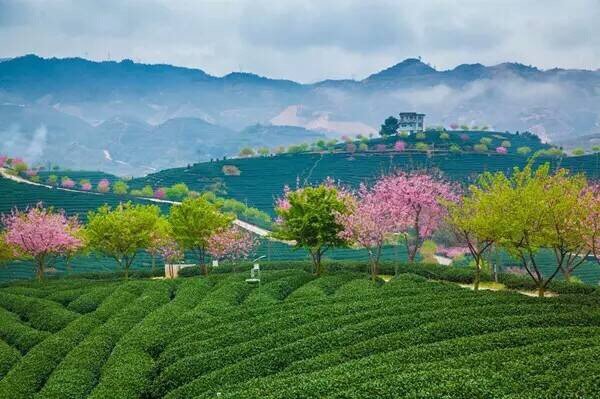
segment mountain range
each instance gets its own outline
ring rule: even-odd
[[[491,66],[464,64],[450,70],[438,70],[417,59],[409,59],[360,80],[328,80],[307,84],[236,72],[218,78],[198,69],[136,63],[131,60],[96,62],[78,58],[49,59],[28,55],[0,61],[0,153],[23,156],[31,162],[52,162],[68,168],[96,169],[118,174],[139,175],[155,170],[236,154],[242,146],[273,146],[294,144],[347,134],[375,134],[385,117],[404,111],[418,111],[426,114],[426,125],[444,124],[485,125],[500,131],[533,131],[545,140],[566,146],[577,145],[589,146],[600,141],[600,71],[559,69],[544,70],[516,63],[507,63]]]

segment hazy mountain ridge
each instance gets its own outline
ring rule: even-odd
[[[545,138],[569,146],[572,138],[600,134],[600,71],[554,69],[544,70],[515,63],[507,63],[491,66],[464,64],[449,70],[439,71],[417,59],[409,59],[360,80],[329,80],[308,84],[265,77],[245,72],[234,72],[221,77],[212,76],[199,69],[135,63],[129,60],[118,62],[94,62],[79,58],[48,59],[30,55],[0,62],[0,138],[3,142],[0,152],[21,151],[34,160],[57,162],[73,168],[98,168],[115,173],[141,174],[153,169],[184,164],[234,154],[244,145],[263,146],[286,145],[314,139],[313,129],[332,135],[376,132],[381,121],[389,115],[411,110],[427,113],[426,124],[465,124],[488,125],[498,130],[530,130]],[[252,141],[243,130],[258,123],[271,134],[257,134]],[[266,127],[271,124],[295,126],[301,128],[282,133],[286,128]],[[104,150],[124,163],[115,164],[106,159]],[[275,133],[281,135],[281,140],[274,144]],[[79,154],[67,153],[68,147]]]

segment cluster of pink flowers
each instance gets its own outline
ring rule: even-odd
[[[375,150],[379,152],[382,152],[386,150],[387,148],[385,144],[378,144],[375,146]]]
[[[505,147],[500,146],[495,149],[496,153],[501,154],[507,154],[508,151],[507,150]]]
[[[92,186],[90,182],[83,182],[80,184],[81,190],[86,191],[90,191],[92,188]]]
[[[3,155],[1,156],[0,157],[0,167],[4,167],[5,164],[8,158],[7,156]]]
[[[19,251],[36,258],[54,255],[60,255],[66,252],[76,250],[82,246],[82,241],[74,236],[80,227],[76,218],[67,218],[64,213],[52,213],[40,204],[23,212],[15,210],[7,215],[3,215],[1,219],[6,229],[6,242],[16,247]]]
[[[256,246],[258,242],[253,235],[234,226],[228,229],[222,230],[209,238],[207,252],[214,258],[220,260],[226,259],[234,261],[248,257]]]
[[[450,124],[451,131],[452,130],[456,130],[460,127],[459,126],[457,123],[454,123]]]
[[[65,188],[71,189],[75,187],[76,183],[71,179],[67,177],[62,179],[61,184],[62,187]]]
[[[398,152],[402,152],[405,151],[406,147],[406,143],[403,141],[397,141],[394,145],[394,150]]]
[[[346,215],[338,215],[337,217],[340,223],[344,226],[344,230],[339,233],[340,237],[348,241],[356,243],[363,247],[376,250],[375,261],[379,259],[379,250],[383,244],[388,235],[393,232],[396,226],[395,221],[389,217],[387,204],[380,202],[374,192],[370,191],[363,185],[360,186],[357,198],[353,198],[353,201],[349,202],[351,204],[352,212]]]
[[[413,261],[418,249],[424,239],[432,235],[446,215],[446,207],[443,201],[458,201],[459,197],[456,187],[451,184],[437,179],[427,174],[421,173],[405,173],[401,172],[394,175],[386,176],[377,181],[373,188],[374,201],[386,205],[387,217],[396,223],[395,230],[406,233],[412,230],[416,237],[407,245],[409,250],[409,259]]]
[[[463,141],[467,141],[469,140],[469,136],[466,134],[462,134],[461,133],[460,138]]]
[[[175,241],[171,239],[167,239],[162,241],[158,247],[157,251],[163,259],[166,264],[172,264],[180,261],[183,259],[184,255],[180,247]]]
[[[154,198],[159,199],[164,199],[166,196],[166,190],[163,188],[159,188],[154,191]]]
[[[38,171],[35,169],[29,169],[24,173],[29,177],[33,177],[38,175]]]
[[[107,179],[103,179],[99,181],[97,185],[97,191],[104,193],[108,192],[110,188],[110,183]]]

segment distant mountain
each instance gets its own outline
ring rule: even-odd
[[[506,63],[490,66],[467,64],[441,71],[417,59],[408,59],[361,80],[329,80],[308,84],[237,72],[217,78],[198,69],[136,63],[130,60],[95,62],[79,58],[49,59],[29,55],[0,61],[0,152],[21,153],[34,162],[54,161],[75,168],[98,168],[115,173],[141,174],[159,167],[180,165],[236,153],[242,145],[270,146],[311,141],[322,135],[333,136],[376,133],[381,122],[388,116],[404,111],[418,111],[426,114],[426,125],[444,124],[487,125],[496,130],[532,131],[546,140],[566,143],[579,137],[600,134],[600,71],[555,69],[545,70],[516,63]]]

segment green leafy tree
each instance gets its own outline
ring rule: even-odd
[[[473,145],[473,147],[474,151],[479,152],[484,152],[488,151],[488,149],[487,145],[480,143]]]
[[[423,142],[419,142],[415,144],[415,149],[419,151],[426,151],[429,149],[429,145]]]
[[[448,140],[450,139],[450,135],[446,132],[442,132],[441,134],[440,132],[439,138],[442,140]]]
[[[510,148],[511,146],[511,142],[507,140],[503,140],[501,143],[501,146],[505,148]]]
[[[208,274],[205,260],[207,247],[209,238],[218,231],[229,227],[234,218],[231,214],[225,214],[220,211],[219,205],[210,203],[202,197],[184,200],[180,205],[174,206],[170,208],[169,218],[174,238],[184,250],[188,250],[193,251],[196,255],[200,266],[204,275]]]
[[[516,258],[520,260],[523,268],[535,283],[540,297],[544,296],[547,286],[561,270],[560,266],[546,276],[542,271],[536,256],[542,248],[551,248],[554,241],[551,234],[552,226],[552,214],[557,203],[549,200],[548,191],[555,182],[550,172],[550,165],[547,163],[534,170],[530,163],[522,170],[515,168],[511,177],[507,178],[501,173],[496,173],[488,190],[493,195],[496,202],[496,209],[506,220],[497,237],[498,244]]]
[[[0,266],[3,266],[12,261],[17,259],[17,255],[16,250],[13,245],[11,245],[7,242],[4,234],[0,234]]]
[[[487,137],[483,137],[478,141],[482,144],[487,145],[485,146],[489,146],[491,145],[493,141],[492,138]]]
[[[449,148],[449,151],[452,153],[460,153],[461,151],[461,150],[460,146],[456,144],[452,144]]]
[[[173,201],[178,201],[182,200],[187,197],[190,192],[188,186],[184,183],[177,183],[166,189],[165,193],[167,198]]]
[[[257,151],[258,154],[262,156],[266,156],[270,154],[270,151],[268,147],[260,147]]]
[[[592,147],[592,151],[595,152],[600,152],[600,147],[599,145],[595,145]]]
[[[89,211],[88,216],[88,222],[85,229],[85,240],[89,249],[113,258],[125,273],[125,278],[128,278],[129,269],[139,252],[148,248],[151,244],[151,239],[159,225],[161,219],[160,210],[156,205],[135,205],[129,202],[112,209],[108,206],[103,206],[96,211]]]
[[[335,215],[344,215],[350,212],[347,194],[334,186],[322,184],[318,186],[301,188],[294,191],[286,191],[285,196],[277,201],[276,212],[279,217],[279,222],[273,236],[278,239],[294,241],[297,248],[306,248],[311,255],[316,275],[320,276],[323,272],[322,261],[323,254],[331,248],[347,246],[347,241],[339,236],[344,227]]]
[[[572,154],[576,156],[580,156],[585,154],[585,152],[583,148],[576,148],[572,150]]]
[[[399,127],[399,123],[398,119],[392,116],[391,116],[387,118],[386,118],[383,124],[381,125],[380,129],[379,134],[384,137],[395,135],[397,132]]]
[[[145,185],[140,191],[141,196],[151,198],[154,196],[154,191],[151,185]]]
[[[467,246],[475,262],[474,283],[474,291],[478,290],[480,284],[484,255],[499,238],[502,232],[503,224],[507,222],[501,211],[500,203],[497,199],[506,180],[503,174],[484,174],[478,180],[477,184],[470,186],[467,194],[458,202],[448,202],[448,223],[459,242]]]
[[[364,152],[368,151],[368,145],[365,143],[360,143],[358,147],[358,151],[360,152]]]
[[[113,185],[113,193],[114,193],[118,195],[125,195],[128,193],[129,187],[124,181],[120,180],[117,180]]]
[[[58,176],[54,174],[50,174],[47,179],[47,183],[54,186],[57,185],[58,181]]]

